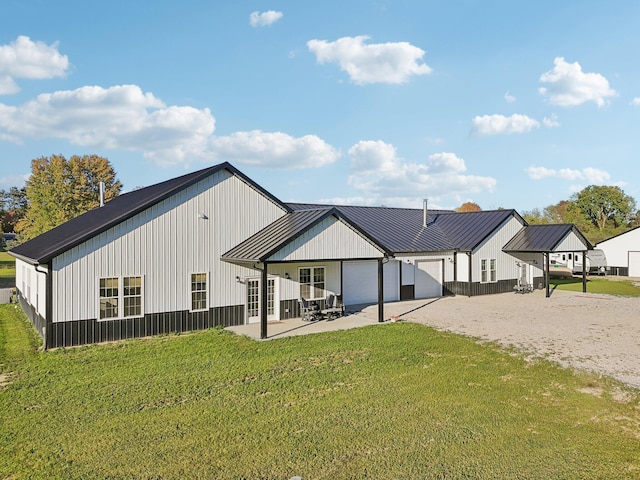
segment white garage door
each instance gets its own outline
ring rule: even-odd
[[[437,260],[433,261],[420,261],[416,262],[415,277],[415,299],[438,297],[442,296],[443,289],[442,284],[442,274],[443,264],[442,260]]]
[[[634,277],[640,277],[640,252],[636,251],[629,251],[629,268],[628,275]]]
[[[371,303],[377,303],[378,299],[378,280],[377,261],[367,261],[357,262],[343,262],[343,301],[345,305],[351,305]],[[385,301],[394,301],[399,300],[399,270],[397,261],[392,261],[385,264],[383,268],[384,296]]]

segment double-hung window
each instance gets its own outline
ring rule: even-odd
[[[208,306],[207,299],[207,273],[193,273],[191,276],[191,311],[200,311],[207,310]]]
[[[307,299],[321,299],[325,297],[325,267],[308,267],[304,268],[300,268],[299,271],[300,297]]]
[[[497,263],[496,259],[481,259],[481,283],[493,283],[497,282]]]
[[[143,316],[143,282],[141,276],[131,276],[129,277],[115,277],[101,278],[99,281],[99,320],[106,320],[120,318],[140,317]]]

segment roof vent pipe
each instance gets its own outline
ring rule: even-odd
[[[428,207],[427,209],[428,203],[427,199],[424,199],[423,202],[423,227],[426,228],[427,226],[427,213]]]
[[[102,207],[104,206],[105,194],[105,184],[104,182],[100,182],[99,186],[100,190],[100,207]]]

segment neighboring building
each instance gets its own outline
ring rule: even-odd
[[[605,254],[611,274],[625,276],[640,277],[640,226],[610,238],[597,244],[597,248],[602,250]]]
[[[346,305],[379,303],[379,321],[384,320],[383,301],[429,298],[453,294],[474,295],[512,291],[519,279],[537,285],[543,281],[543,266],[551,251],[578,251],[592,248],[575,227],[563,225],[544,230],[528,225],[514,209],[461,213],[420,209],[289,204],[282,202],[226,162],[162,183],[124,194],[10,251],[16,259],[16,284],[20,303],[44,341],[45,349],[222,326],[261,322],[262,337],[266,337],[267,321],[299,317],[299,297],[322,303],[329,293],[340,296]]]

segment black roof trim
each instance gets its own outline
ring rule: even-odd
[[[9,253],[32,264],[42,264],[50,262],[53,258],[77,246],[87,240],[104,232],[206,178],[220,171],[225,170],[236,176],[281,207],[286,212],[290,212],[291,208],[265,190],[227,162],[226,162],[153,185],[126,193],[114,198],[103,206],[89,211],[51,230],[12,249]]]

